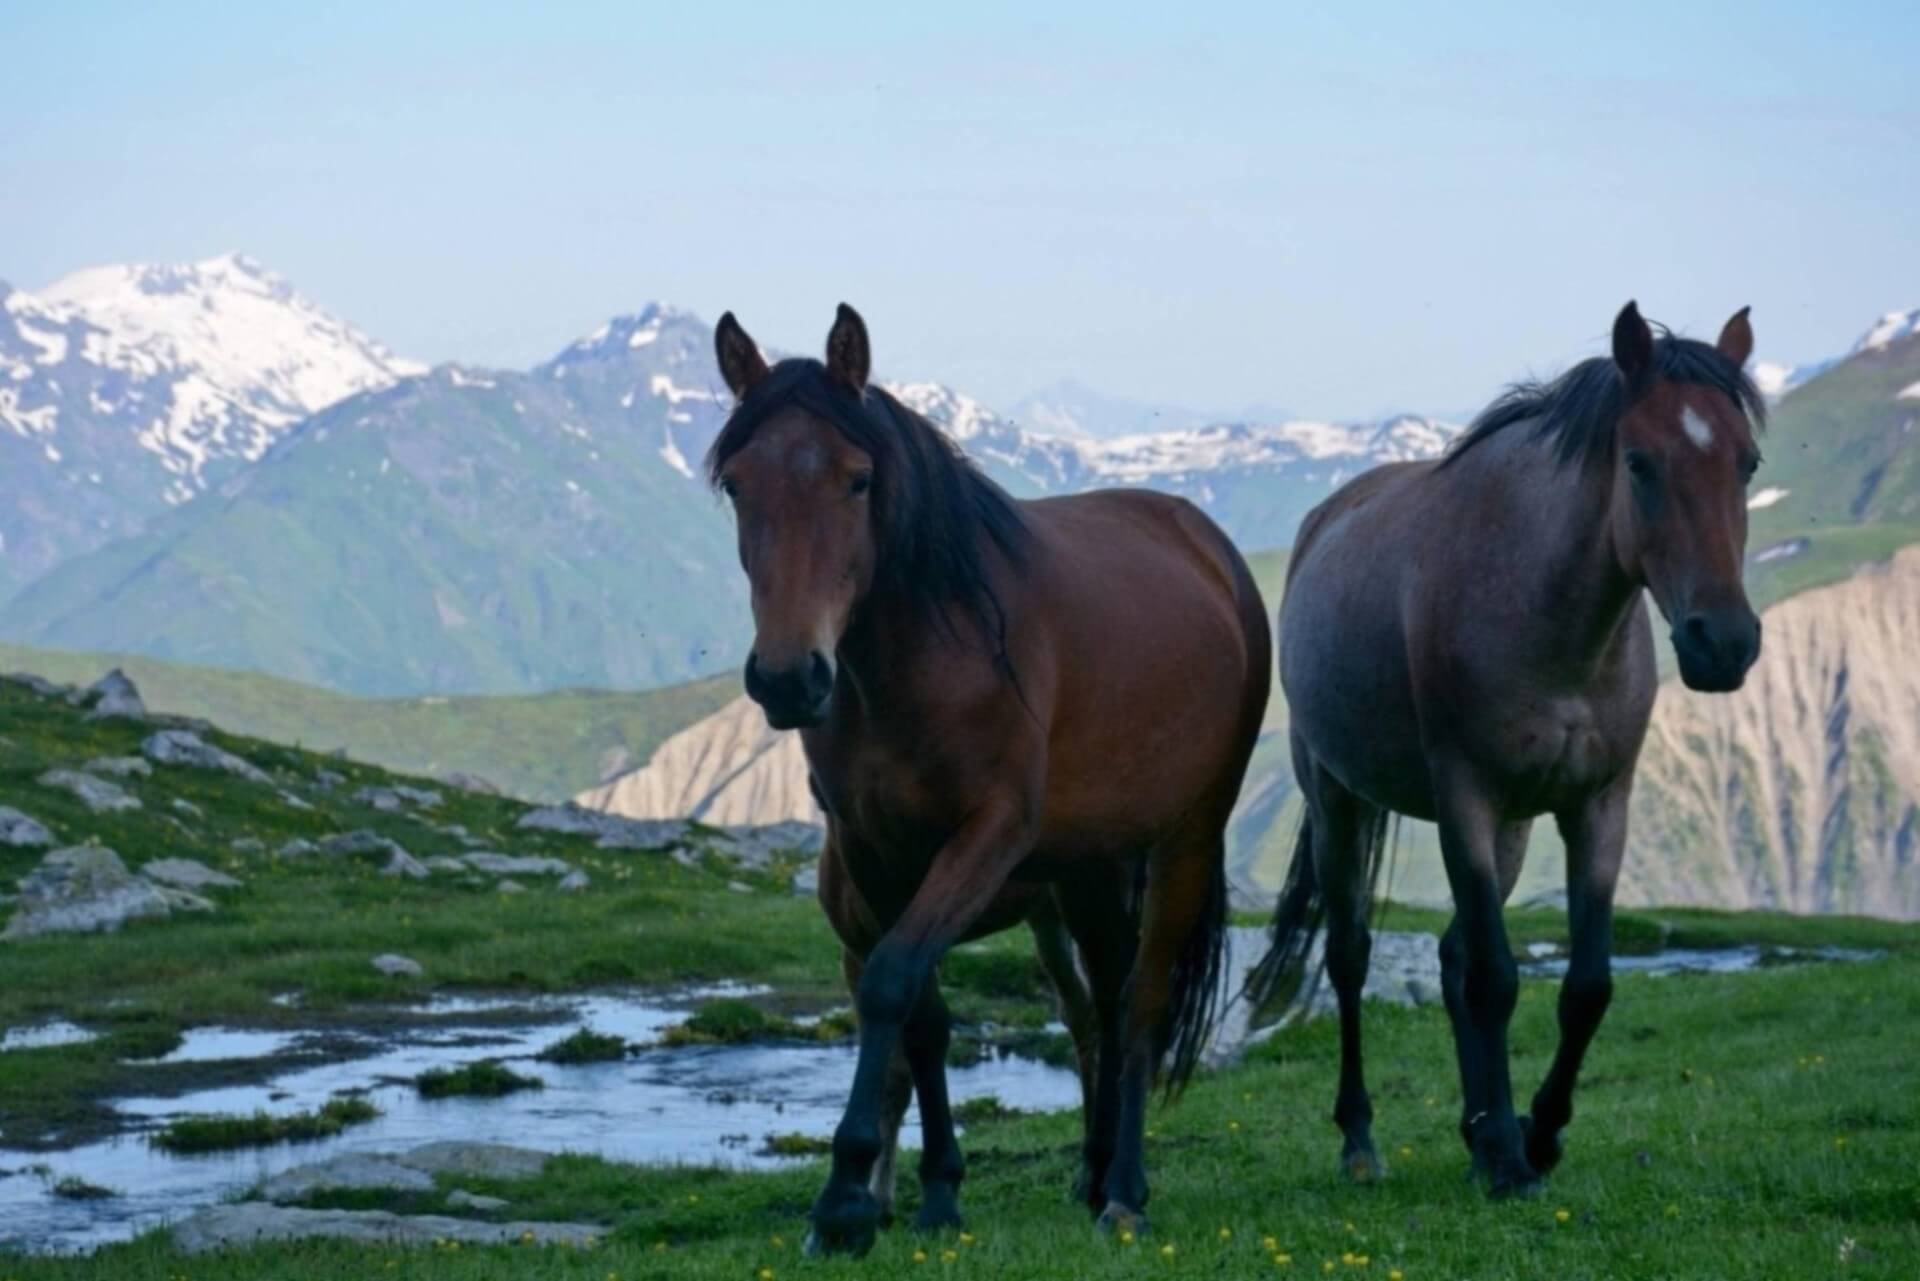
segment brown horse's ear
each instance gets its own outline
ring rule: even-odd
[[[1716,344],[1718,350],[1737,366],[1744,366],[1753,351],[1754,338],[1749,317],[1750,307],[1742,307],[1727,321],[1720,334]]]
[[[1630,387],[1638,385],[1651,368],[1654,338],[1650,328],[1639,312],[1635,301],[1629,301],[1617,316],[1612,331],[1612,358]]]
[[[867,329],[862,319],[854,309],[843,302],[838,307],[836,319],[826,343],[826,365],[831,375],[856,392],[865,388],[871,370],[871,352]]]
[[[722,316],[715,330],[715,350],[722,376],[737,399],[742,399],[768,374],[768,368],[755,343],[729,311]]]

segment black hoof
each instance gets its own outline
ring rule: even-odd
[[[1491,1200],[1522,1199],[1532,1197],[1544,1188],[1544,1180],[1524,1160],[1515,1160],[1495,1169],[1489,1182],[1488,1195]]]
[[[1097,1219],[1096,1226],[1099,1233],[1121,1237],[1145,1237],[1150,1231],[1148,1219],[1144,1212],[1128,1208],[1117,1202],[1109,1202]]]
[[[1343,1173],[1350,1182],[1360,1185],[1368,1185],[1382,1181],[1387,1168],[1370,1143],[1362,1145],[1349,1144],[1343,1152],[1341,1160]]]
[[[1083,1167],[1068,1193],[1070,1202],[1087,1207],[1090,1213],[1098,1215],[1106,1208],[1107,1200],[1101,1188],[1103,1180],[1095,1176],[1091,1169]]]
[[[1518,1119],[1525,1142],[1525,1148],[1528,1162],[1540,1175],[1550,1173],[1558,1164],[1562,1158],[1564,1146],[1560,1131],[1536,1132],[1531,1115],[1523,1115]]]
[[[923,1186],[923,1200],[914,1222],[915,1231],[936,1232],[961,1229],[963,1222],[958,1206],[957,1189],[950,1185],[937,1184]]]
[[[863,1256],[870,1251],[875,1242],[881,1218],[880,1206],[867,1188],[861,1187],[842,1189],[830,1185],[818,1198],[811,1213],[812,1226],[805,1243],[806,1253],[811,1256],[838,1255]]]

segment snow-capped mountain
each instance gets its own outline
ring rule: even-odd
[[[135,530],[157,511],[186,501],[233,467],[257,459],[295,423],[334,402],[423,371],[302,297],[288,283],[241,255],[228,255],[187,265],[89,267],[32,293],[0,286],[0,456],[10,503],[0,508],[0,596],[64,558]]]

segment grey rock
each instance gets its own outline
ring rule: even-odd
[[[286,789],[282,789],[277,793],[282,802],[290,808],[302,811],[312,811],[315,807],[297,795]]]
[[[464,862],[456,857],[441,855],[426,858],[423,862],[430,871],[442,873],[457,874],[465,873],[469,870]]]
[[[172,808],[179,812],[197,818],[204,818],[204,813],[196,804],[183,798],[174,798],[170,803]]]
[[[170,729],[153,734],[142,743],[142,752],[156,763],[214,770],[231,774],[254,782],[267,783],[269,777],[255,765],[202,739],[197,733],[188,730]]]
[[[579,892],[588,889],[591,883],[590,879],[584,870],[576,869],[561,879],[556,884],[556,888],[563,892]]]
[[[64,698],[75,693],[74,687],[58,684],[34,674],[21,672],[9,674],[0,678],[26,687],[42,697],[49,698]]]
[[[174,1247],[190,1254],[257,1244],[322,1238],[372,1243],[426,1245],[445,1240],[473,1244],[514,1244],[526,1241],[547,1245],[590,1246],[607,1231],[596,1225],[576,1223],[522,1222],[495,1223],[444,1216],[404,1216],[382,1211],[316,1210],[255,1201],[206,1207],[173,1226]]]
[[[507,1208],[510,1203],[506,1199],[470,1193],[464,1189],[455,1189],[447,1194],[446,1203],[450,1206],[488,1212],[498,1211]]]
[[[436,791],[397,784],[390,786],[369,786],[358,789],[351,797],[354,801],[383,812],[400,812],[411,806],[422,808],[438,807],[443,801],[443,795]]]
[[[403,876],[413,879],[427,879],[430,870],[396,842],[387,837],[368,830],[357,831],[325,837],[318,844],[319,853],[343,857],[384,856],[382,875]]]
[[[501,876],[526,875],[566,876],[575,870],[573,865],[559,859],[539,856],[511,856],[495,852],[477,851],[459,856],[462,863],[470,869]]]
[[[207,888],[236,888],[243,883],[236,878],[193,859],[170,857],[150,861],[141,867],[140,874],[149,880],[179,889],[196,890]]]
[[[403,850],[396,850],[380,870],[383,876],[421,880],[428,879],[431,874],[428,868]]]
[[[511,879],[502,879],[496,885],[497,892],[504,894],[520,894],[527,892],[527,886]]]
[[[38,821],[18,810],[0,805],[0,846],[12,848],[40,848],[53,844],[54,837],[48,828]]]
[[[380,1189],[402,1191],[430,1191],[435,1187],[433,1176],[425,1171],[401,1164],[391,1156],[365,1153],[345,1153],[320,1162],[294,1167],[268,1179],[259,1189],[259,1198],[278,1204],[306,1201],[319,1192],[359,1189]]]
[[[314,785],[324,790],[331,791],[346,782],[346,777],[332,770],[322,769],[315,772]]]
[[[819,874],[817,862],[806,865],[795,872],[791,881],[792,892],[797,896],[817,896],[819,888]]]
[[[737,880],[731,880],[727,882],[727,889],[732,892],[744,894],[749,894],[753,892],[753,887],[747,883]]]
[[[501,789],[487,779],[465,772],[456,771],[441,776],[442,780],[448,785],[470,793],[496,796],[501,794]]]
[[[148,712],[135,684],[119,668],[115,668],[102,677],[86,691],[94,701],[86,719],[93,720],[117,717],[135,719],[146,719]]]
[[[230,841],[230,847],[233,851],[241,853],[256,853],[263,852],[265,848],[264,842],[257,837],[238,837]]]
[[[121,777],[146,777],[152,774],[152,765],[142,757],[132,756],[116,756],[112,757],[97,757],[87,761],[83,768],[87,772],[98,775]]]
[[[167,916],[174,906],[160,886],[132,874],[113,850],[97,845],[81,845],[51,851],[20,883],[19,907],[3,934],[13,939],[52,933],[112,932],[129,920]]]
[[[537,1177],[542,1172],[551,1154],[543,1151],[507,1145],[457,1140],[447,1140],[425,1144],[400,1155],[397,1159],[407,1165],[435,1174],[442,1173],[507,1180]]]
[[[75,796],[94,814],[142,809],[140,800],[111,782],[83,772],[57,768],[40,775],[36,781],[42,786],[64,790]]]
[[[587,809],[570,803],[530,810],[521,816],[515,825],[522,830],[538,830],[593,838],[598,848],[666,852],[690,843],[692,828],[685,820],[636,820]]]
[[[817,824],[789,820],[774,824],[723,828],[717,844],[722,853],[749,868],[762,868],[777,857],[798,855],[804,857],[816,857],[824,844],[825,828]]]
[[[374,957],[371,962],[373,968],[385,975],[392,977],[420,977],[424,975],[424,969],[418,962],[399,954],[387,953]]]
[[[318,852],[318,847],[314,843],[303,838],[292,838],[280,846],[276,852],[277,856],[284,859],[293,859],[302,857]]]

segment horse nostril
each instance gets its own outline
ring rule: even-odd
[[[744,687],[749,697],[761,702],[765,694],[764,683],[758,669],[757,655],[750,653],[745,665],[743,676]]]
[[[1715,649],[1709,623],[1704,614],[1697,613],[1689,616],[1684,620],[1682,629],[1688,643],[1710,654]]]
[[[811,656],[809,678],[809,691],[816,702],[825,699],[831,691],[834,681],[834,672],[831,663],[819,651],[814,651]]]

